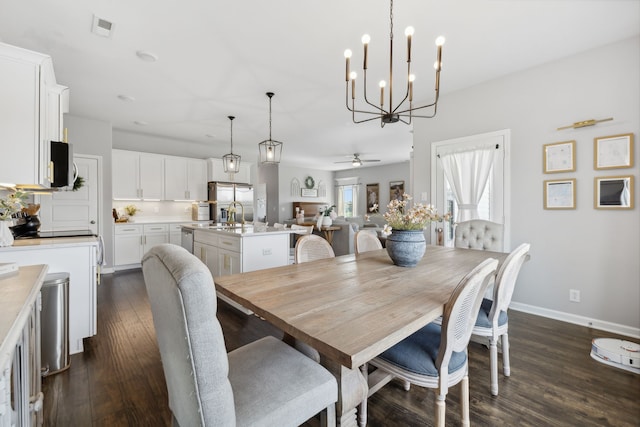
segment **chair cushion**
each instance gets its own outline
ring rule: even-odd
[[[436,368],[435,363],[438,353],[441,337],[441,327],[433,323],[430,323],[394,346],[384,352],[378,357],[403,369],[417,374],[434,377],[438,377],[438,372]],[[467,356],[465,352],[453,352],[451,358],[448,369],[450,374],[465,366]]]
[[[489,316],[493,302],[493,301],[485,298],[482,302],[475,325],[481,327],[491,328],[492,326],[488,316]],[[500,311],[498,318],[498,326],[502,326],[508,322],[508,314],[504,311]]]
[[[334,376],[320,365],[276,338],[268,336],[237,349],[229,353],[229,379],[232,385],[235,403],[237,426],[298,426],[337,400],[337,383]]]

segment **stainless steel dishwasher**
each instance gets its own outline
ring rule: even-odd
[[[186,249],[191,253],[193,254],[193,230],[188,228],[182,227],[181,234],[181,246]]]

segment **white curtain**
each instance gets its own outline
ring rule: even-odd
[[[470,151],[456,152],[441,155],[440,158],[442,165],[444,174],[450,185],[459,208],[457,217],[455,221],[460,222],[478,218],[478,204],[486,186],[493,163],[495,149],[491,148],[481,148]]]

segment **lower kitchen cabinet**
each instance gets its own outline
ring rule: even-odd
[[[116,225],[114,235],[114,265],[116,269],[130,268],[139,267],[142,258],[147,251],[157,244],[165,243],[169,243],[169,224],[134,224]]]

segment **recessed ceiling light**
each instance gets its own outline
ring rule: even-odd
[[[144,121],[134,121],[134,124],[141,126],[145,126],[148,125],[148,122]]]
[[[126,102],[134,102],[135,100],[135,98],[131,96],[127,95],[118,95],[118,99],[119,99]]]
[[[155,54],[151,52],[147,51],[137,51],[136,53],[137,57],[146,62],[155,62],[158,60],[158,56]]]

